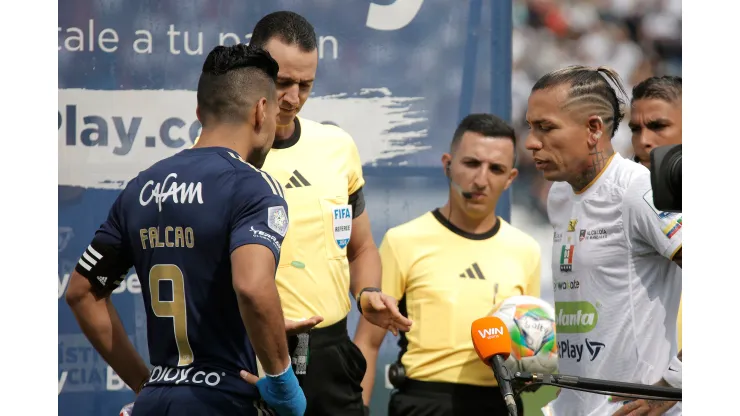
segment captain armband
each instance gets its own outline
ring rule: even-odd
[[[96,295],[103,297],[107,296],[121,284],[132,264],[114,247],[93,241],[84,252],[76,265],[75,270],[83,276],[88,279]]]
[[[359,189],[350,195],[349,194],[348,202],[352,207],[352,213],[353,219],[358,217],[364,212],[365,208],[365,201],[363,191],[361,186]]]
[[[663,379],[672,387],[677,388],[682,388],[682,361],[678,357],[674,356],[671,360],[666,370],[663,375]]]

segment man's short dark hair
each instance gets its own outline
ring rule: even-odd
[[[486,137],[501,138],[507,138],[511,140],[514,146],[514,165],[516,162],[516,137],[515,130],[506,122],[500,118],[492,114],[482,113],[477,114],[471,114],[465,117],[459,124],[454,134],[450,147],[450,152],[454,154],[460,143],[464,134],[468,132],[478,133]]]
[[[288,11],[279,11],[267,15],[260,20],[256,25],[253,30],[250,44],[263,48],[272,38],[276,38],[289,45],[297,45],[302,51],[307,52],[314,51],[317,47],[317,40],[314,28],[305,18],[296,13]]]
[[[632,103],[638,100],[645,99],[660,99],[671,103],[680,100],[682,95],[682,78],[679,76],[662,76],[658,77],[651,77],[641,82],[634,87],[632,91]]]
[[[276,94],[275,84],[279,67],[277,63],[267,51],[252,45],[239,44],[231,46],[216,46],[208,55],[204,63],[198,85],[197,98],[201,122],[204,127],[210,122],[244,122],[248,116],[247,111],[260,97],[265,97],[269,100],[274,99]]]

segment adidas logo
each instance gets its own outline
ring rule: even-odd
[[[307,186],[312,186],[297,170],[295,170],[289,180],[289,183],[285,185],[285,188],[295,188]]]
[[[107,277],[102,276],[98,276],[97,279],[104,287],[107,281]]]
[[[462,273],[458,276],[461,278],[465,278],[485,280],[484,274],[482,272],[477,263],[473,263],[472,266],[467,268],[464,273]]]

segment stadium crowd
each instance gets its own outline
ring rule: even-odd
[[[512,118],[518,137],[525,137],[527,128],[524,119],[527,101],[531,88],[541,74],[576,63],[593,66],[605,65],[613,68],[623,77],[628,94],[638,82],[655,75],[681,75],[682,52],[681,17],[681,0],[514,0],[514,11],[512,97]],[[535,169],[531,155],[519,141],[519,162],[520,176],[514,187],[516,204],[541,214],[539,221],[546,222],[546,199],[550,184]],[[628,157],[632,154],[627,114],[614,139],[615,150]]]

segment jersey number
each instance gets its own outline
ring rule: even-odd
[[[190,364],[194,361],[194,355],[187,336],[187,318],[185,292],[184,275],[178,266],[170,264],[161,264],[152,266],[149,276],[149,283],[151,299],[151,305],[153,312],[157,317],[166,318],[172,318],[175,339],[179,355],[178,366],[186,366]],[[160,281],[170,281],[172,284],[172,301],[160,301]]]

